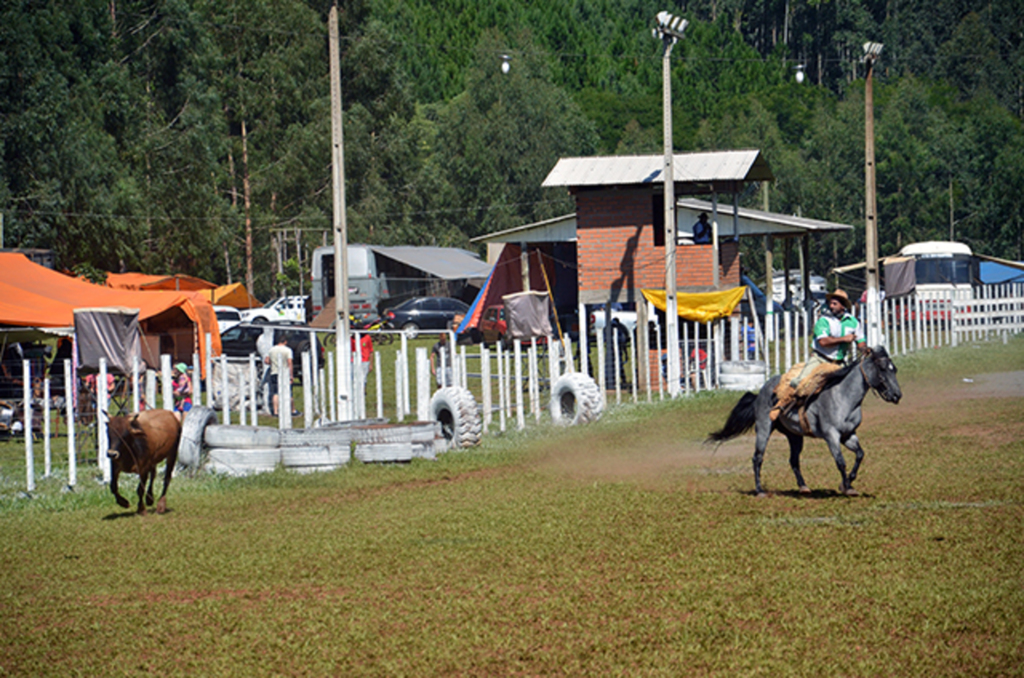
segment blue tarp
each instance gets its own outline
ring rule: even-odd
[[[985,261],[981,261],[979,267],[979,276],[981,284],[1019,283],[1024,281],[1024,270],[1015,268],[994,262]],[[1019,263],[1024,267],[1024,262],[1015,262]]]

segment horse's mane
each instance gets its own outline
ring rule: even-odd
[[[824,379],[821,391],[823,391],[839,383],[853,370],[859,367],[860,360],[857,360],[841,368],[826,375]]]

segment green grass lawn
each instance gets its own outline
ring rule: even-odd
[[[171,484],[167,514],[139,517],[121,510],[95,478],[95,465],[81,468],[77,491],[63,494],[61,478],[40,479],[33,499],[24,498],[24,443],[18,440],[0,444],[0,675],[595,675],[1024,676],[1024,398],[996,374],[1024,370],[1024,339],[897,357],[905,399],[896,407],[869,395],[860,434],[867,454],[855,499],[837,495],[839,476],[822,442],[808,441],[802,465],[814,495],[797,497],[784,439],[771,441],[763,472],[770,498],[752,497],[751,436],[710,449],[700,441],[723,421],[739,394],[721,393],[613,410],[595,425],[576,429],[536,428],[487,438],[481,448],[403,465],[353,465],[331,473],[296,475],[282,470],[253,478],[179,477]],[[122,493],[134,494],[134,478],[122,479]]]

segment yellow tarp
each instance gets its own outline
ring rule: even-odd
[[[739,287],[719,292],[697,293],[677,293],[678,314],[682,319],[705,323],[721,318],[728,317],[746,293],[746,286]],[[643,296],[659,310],[664,312],[666,307],[666,294],[664,290],[652,290],[642,289]]]

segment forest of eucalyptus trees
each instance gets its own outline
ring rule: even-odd
[[[663,8],[688,18],[691,26],[673,54],[674,143],[677,151],[760,148],[778,177],[768,193],[772,210],[863,225],[864,113],[862,43],[870,39],[886,45],[874,82],[880,249],[884,255],[913,240],[956,237],[982,253],[1024,259],[1024,15],[1013,0],[697,0],[685,3],[650,0],[577,0],[547,4],[520,0],[356,0],[338,3],[341,20],[346,190],[351,241],[466,246],[470,237],[573,211],[565,191],[540,189],[541,181],[560,156],[661,152],[661,46],[650,35],[654,15]],[[244,281],[251,260],[256,295],[267,296],[277,287],[277,260],[291,258],[293,276],[331,227],[330,111],[326,21],[330,0],[11,0],[0,7],[0,194],[5,246],[52,248],[62,268],[84,272],[130,270],[191,273],[217,282]],[[862,229],[812,243],[812,265],[819,271],[863,257]]]

